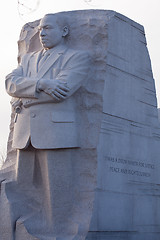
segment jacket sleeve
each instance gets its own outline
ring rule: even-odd
[[[6,77],[5,84],[7,93],[11,96],[14,97],[21,98],[25,97],[26,98],[37,98],[38,96],[36,90],[37,83],[37,79],[33,78],[30,78],[24,75],[23,66],[24,64],[28,64],[27,61],[28,60],[24,58],[19,66],[9,74]]]
[[[88,74],[91,62],[90,59],[89,54],[83,51],[74,51],[69,49],[68,53],[65,54],[63,59],[61,59],[61,64],[59,72],[52,80],[57,80],[60,82],[66,83],[66,84],[70,90],[68,93],[66,98],[68,98],[82,86],[85,81],[88,77]],[[62,101],[65,101],[65,99],[61,99],[60,101],[54,100],[54,98],[47,94],[43,91],[40,91],[37,98],[25,100],[25,97],[23,100],[23,104],[25,107],[29,107],[32,105],[43,103],[50,103],[48,102],[54,103],[58,103]]]
[[[70,90],[67,97],[69,97],[81,87],[84,81],[85,80],[87,79],[89,72],[90,65],[91,63],[90,59],[89,54],[83,51],[78,51],[80,52],[74,52],[68,57],[66,56],[64,60],[64,65],[63,63],[62,69],[56,77],[56,80],[58,80],[66,83]]]

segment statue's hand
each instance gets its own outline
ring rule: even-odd
[[[51,80],[41,79],[40,81],[39,79],[38,86],[38,90],[43,91],[48,94],[52,97],[58,101],[64,100],[67,96],[70,89],[67,87],[67,83],[58,81],[59,80]]]

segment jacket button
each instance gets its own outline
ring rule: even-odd
[[[36,114],[35,113],[31,113],[31,117],[34,118],[36,117]]]

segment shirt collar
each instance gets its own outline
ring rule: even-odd
[[[44,54],[49,54],[49,55],[53,53],[51,52],[58,52],[56,53],[61,54],[66,50],[66,46],[64,45],[59,45],[55,47],[50,49],[43,49],[42,52],[42,56],[46,55]]]

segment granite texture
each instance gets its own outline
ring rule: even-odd
[[[78,104],[78,119],[80,127],[78,133],[80,140],[80,152],[74,152],[78,164],[74,168],[75,183],[79,181],[80,186],[87,184],[87,193],[90,186],[92,194],[91,199],[95,196],[93,213],[86,240],[152,240],[159,240],[160,236],[160,190],[159,186],[160,182],[160,127],[158,119],[158,115],[155,85],[143,26],[114,11],[96,10],[88,10],[59,13],[68,18],[70,29],[70,34],[66,44],[70,48],[91,52],[92,64],[89,80],[76,92],[75,97]],[[22,30],[19,42],[19,61],[24,54],[34,51],[39,51],[41,47],[38,36],[39,20],[33,23],[26,24]],[[14,113],[12,113],[10,137],[8,143],[8,157],[1,174],[1,179],[14,179],[16,174],[16,151],[12,149],[13,123]],[[1,201],[5,199],[4,210],[1,214],[4,220],[0,228],[4,240],[10,240],[8,233],[11,226],[8,220],[10,214],[8,198],[5,191],[5,182],[1,183]],[[42,236],[34,238],[29,234],[19,218],[17,216],[15,239],[34,240],[43,240]],[[78,211],[80,222],[88,216],[86,226],[89,222],[93,201],[89,212],[84,206],[83,211]],[[76,240],[85,239],[85,235],[81,238],[77,236]],[[83,167],[78,163],[83,159]],[[96,182],[96,188],[95,195],[93,190]],[[44,238],[50,240],[55,238]],[[72,167],[74,162],[70,162]],[[26,226],[30,227],[29,222]],[[81,174],[82,178],[78,178]]]

